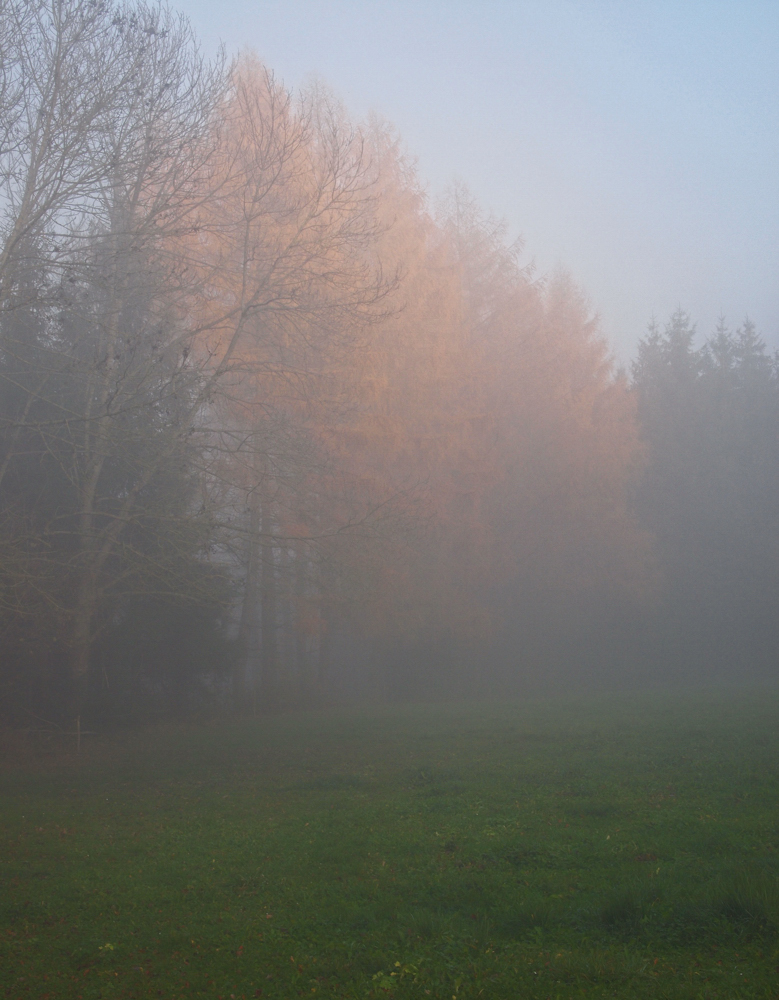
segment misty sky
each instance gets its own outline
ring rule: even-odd
[[[779,2],[574,2],[570,0],[449,2],[380,0],[173,0],[192,20],[207,50],[222,40],[230,52],[250,47],[294,90],[313,73],[325,79],[356,117],[375,110],[398,127],[433,197],[454,177],[463,179],[486,207],[507,219],[512,236],[521,235],[542,274],[562,264],[585,286],[621,359],[627,360],[652,313],[662,320],[680,304],[692,313],[700,332],[708,334],[722,311],[735,326],[748,313],[772,347],[779,341]]]

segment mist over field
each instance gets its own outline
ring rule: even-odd
[[[631,287],[617,269],[597,280],[605,322],[575,270],[539,266],[532,242],[484,207],[466,180],[430,181],[392,121],[351,109],[320,75],[291,89],[256,53],[218,50],[218,23],[201,43],[187,17],[174,9],[72,0],[58,4],[8,1],[2,5],[0,333],[0,686],[4,719],[102,726],[209,714],[256,714],[345,703],[489,697],[673,683],[775,680],[779,614],[779,367],[764,338],[775,336],[774,283],[754,295],[767,332],[745,310],[698,329],[682,298],[657,319],[645,312],[624,366],[605,329],[624,305],[606,293],[609,283]],[[659,68],[671,52],[641,18],[606,8],[527,5],[524,35],[508,6],[495,5],[495,24],[455,4],[425,73],[441,65],[439,85],[423,91],[449,121],[458,107],[440,91],[448,73],[440,53],[462,52],[464,31],[475,30],[469,80],[487,58],[509,59],[499,26],[521,51],[562,25],[559,43],[529,62],[550,85],[544,121],[551,137],[567,134],[573,155],[555,161],[580,177],[582,211],[562,234],[552,213],[540,244],[561,259],[589,212],[587,144],[570,122],[579,106],[623,125],[625,109],[610,90],[621,78],[641,106],[679,129],[697,91],[693,73],[678,77],[682,113],[667,90],[639,78],[625,63],[642,38]],[[673,201],[625,187],[629,163],[614,152],[614,212],[622,205],[647,238],[642,282],[654,274],[659,304],[687,287],[697,302],[707,283],[669,284],[643,212],[666,213]],[[347,24],[348,7],[311,6],[313,22],[293,33],[305,52],[319,18],[332,14],[346,42],[362,30],[369,51],[380,23],[395,31],[398,9]],[[578,24],[584,41],[613,61],[574,98],[563,59]],[[512,75],[491,113],[519,128],[511,107],[525,103],[527,136],[538,134],[541,85]],[[523,149],[510,213],[534,198],[534,175],[556,147]],[[772,120],[756,88],[739,87],[727,114],[759,131]],[[271,4],[262,40],[294,74],[300,69],[280,42],[285,13]],[[756,8],[722,9],[736,48],[754,35]],[[537,186],[539,205],[571,205],[573,180]],[[418,30],[407,56],[413,81],[416,46],[443,10],[433,5],[408,22]],[[761,254],[776,216],[767,204],[764,228],[736,252]],[[607,270],[605,228],[592,224],[592,260]],[[768,140],[751,148],[756,177],[776,152]],[[393,56],[386,48],[376,71],[354,57],[373,89]],[[460,120],[470,130],[484,94],[477,86]],[[716,87],[704,122],[727,122]],[[722,44],[714,7],[700,38]],[[690,220],[689,259],[698,259],[701,234]],[[226,33],[243,7],[225,9]],[[259,15],[244,11],[249,41]],[[401,102],[405,90],[389,87],[387,102]],[[759,45],[752,73],[765,71]],[[491,163],[486,149],[476,188]]]
[[[288,1000],[295,995],[350,1000],[775,999],[779,956],[779,688],[779,404],[776,60],[779,8],[754,4],[468,3],[184,3],[184,10],[135,0],[0,0],[0,997],[10,1000]]]

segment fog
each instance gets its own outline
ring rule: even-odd
[[[4,73],[0,95],[0,680],[4,718],[80,719],[107,726],[184,716],[266,714],[347,703],[479,698],[676,683],[775,679],[779,581],[779,397],[776,185],[775,43],[779,18],[772,8],[558,5],[443,6],[285,5],[163,8],[67,0],[55,18],[48,3],[17,0],[0,9]]]

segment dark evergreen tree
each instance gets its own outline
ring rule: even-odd
[[[713,336],[698,350],[693,343],[695,330],[686,314],[678,310],[661,333],[654,324],[641,342],[633,371],[642,428],[648,447],[648,461],[637,496],[640,513],[655,538],[662,576],[662,601],[648,635],[658,635],[663,657],[679,670],[730,677],[745,671],[767,672],[774,669],[774,649],[779,636],[779,410],[779,379],[776,365],[749,319],[734,333],[721,320]]]

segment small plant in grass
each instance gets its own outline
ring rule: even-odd
[[[386,973],[382,970],[376,973],[371,977],[374,991],[377,990],[387,993],[392,993],[397,989],[400,982],[405,979],[409,979],[416,984],[418,970],[417,966],[405,963],[396,960],[390,972]]]

